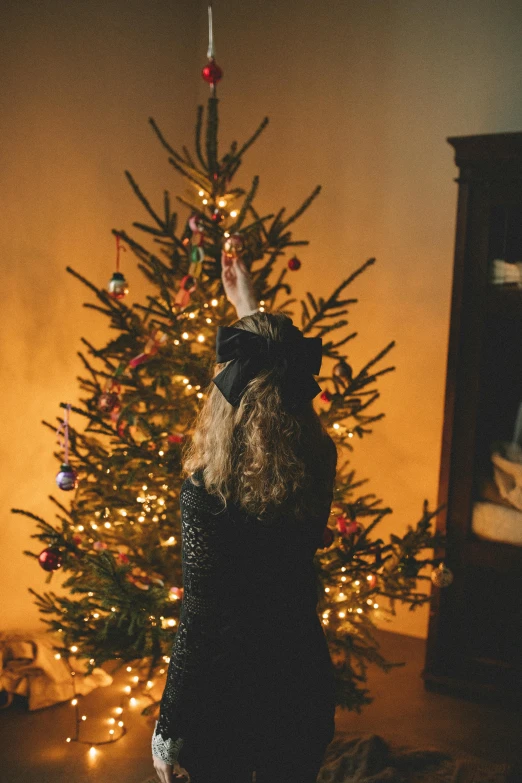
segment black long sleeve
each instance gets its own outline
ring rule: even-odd
[[[204,491],[187,479],[183,483],[180,494],[182,537],[182,566],[184,591],[179,625],[172,651],[155,734],[166,740],[182,739],[191,726],[206,697],[205,690],[206,678],[219,658],[227,628],[222,592],[224,585],[223,561],[220,556],[223,546],[219,516],[206,500]]]

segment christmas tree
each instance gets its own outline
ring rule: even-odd
[[[375,618],[394,614],[397,600],[413,609],[431,599],[430,594],[416,588],[422,578],[442,587],[452,579],[439,557],[422,557],[426,550],[440,551],[444,540],[431,524],[440,509],[430,512],[426,500],[419,520],[403,536],[392,535],[387,542],[377,536],[378,523],[392,511],[371,493],[362,493],[349,459],[355,441],[372,432],[371,425],[385,415],[371,413],[379,395],[376,381],[394,367],[376,368],[395,344],[391,342],[361,368],[351,368],[344,350],[357,333],[347,333],[349,306],[358,302],[346,294],[351,284],[374,263],[373,257],[357,268],[327,296],[308,294],[300,301],[293,297],[289,279],[301,266],[295,248],[309,243],[293,237],[294,224],[321,192],[318,186],[290,216],[283,207],[272,214],[260,215],[254,205],[259,177],[255,176],[248,190],[232,184],[245,154],[269,123],[266,117],[244,145],[233,141],[224,156],[218,153],[218,100],[215,87],[222,75],[211,52],[203,75],[211,87],[206,113],[198,106],[194,155],[183,145],[181,154],[170,145],[153,119],[149,121],[173,168],[185,178],[190,192],[178,198],[186,217],[173,211],[170,193],[165,191],[161,211],[151,204],[130,172],[125,173],[148,218],[135,224],[144,240],[116,229],[117,269],[106,290],[68,266],[67,270],[89,289],[96,301],[84,305],[103,314],[115,335],[101,348],[82,338],[85,349],[79,352],[85,371],[78,379],[82,395],[78,405],[63,402],[63,450],[55,452],[61,464],[57,485],[71,497],[70,507],[52,495],[57,517],[53,524],[26,510],[12,509],[36,522],[35,537],[45,549],[29,553],[51,576],[58,568],[67,573],[66,594],[31,591],[50,631],[56,635],[55,653],[67,659],[72,655],[84,659],[87,672],[109,660],[138,667],[137,688],[163,673],[180,615],[182,585],[179,495],[183,449],[191,435],[191,424],[209,386],[215,357],[216,327],[233,323],[237,314],[224,294],[221,276],[222,253],[241,257],[249,270],[260,310],[285,312],[309,336],[322,337],[324,357],[333,360],[331,374],[317,378],[324,391],[315,401],[318,413],[336,443],[340,455],[332,511],[315,562],[320,588],[318,609],[337,673],[339,706],[357,710],[372,700],[365,685],[368,664],[375,664],[386,670],[401,664],[384,660],[374,636]],[[154,293],[128,304],[126,281],[119,267],[120,249],[130,249]],[[57,425],[43,422],[54,432]]]

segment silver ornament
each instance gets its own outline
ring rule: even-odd
[[[440,563],[438,567],[432,570],[431,576],[431,580],[433,584],[437,587],[442,588],[449,586],[453,581],[453,573],[447,566],[442,563]]]

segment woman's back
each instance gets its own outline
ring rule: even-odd
[[[333,738],[335,707],[333,669],[321,624],[317,615],[317,581],[313,557],[326,520],[297,521],[291,518],[276,517],[262,522],[228,503],[226,510],[220,500],[187,478],[183,484],[181,495],[182,517],[184,594],[181,623],[193,640],[201,636],[194,659],[181,642],[175,653],[183,657],[185,670],[195,671],[198,688],[193,694],[199,703],[194,714],[194,724],[227,737],[240,735],[244,748],[253,741],[252,754],[265,753],[267,743],[280,746],[299,756],[308,753],[315,755]],[[194,476],[202,482],[202,472]],[[200,649],[206,644],[206,654]]]

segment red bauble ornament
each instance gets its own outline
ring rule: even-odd
[[[38,561],[41,567],[46,571],[50,572],[59,569],[62,565],[62,556],[60,550],[56,547],[48,547],[42,551],[38,557]]]
[[[343,515],[339,515],[336,520],[338,529],[341,534],[342,534],[346,533],[346,519]]]
[[[127,564],[131,561],[126,553],[121,553],[120,551],[117,556],[117,561],[121,564]]]
[[[348,534],[354,534],[358,532],[359,530],[359,525],[357,521],[358,520],[351,520],[346,526],[346,530],[344,531]]]
[[[330,547],[334,540],[334,535],[332,530],[327,526],[326,525],[323,535],[323,548],[325,548]]]
[[[301,261],[295,256],[288,261],[288,268],[293,271],[294,271],[298,270],[301,266]]]
[[[202,77],[208,84],[214,85],[223,78],[223,72],[212,57],[207,64],[202,70]]]
[[[331,402],[332,398],[331,394],[328,390],[324,390],[320,395],[320,399],[321,401],[326,403]]]
[[[217,209],[215,209],[211,217],[212,221],[218,223],[222,222],[225,217],[226,217],[226,213],[221,210]]]
[[[167,438],[168,443],[181,443],[184,438],[184,434],[172,433]]]

